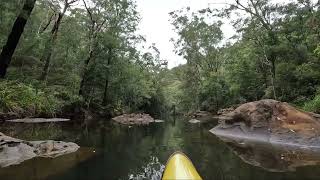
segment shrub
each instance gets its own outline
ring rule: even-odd
[[[0,111],[5,112],[13,112],[25,116],[33,116],[37,115],[44,114],[52,116],[58,111],[61,104],[55,96],[51,94],[46,93],[40,90],[35,88],[31,85],[16,82],[12,81],[2,81],[0,84]]]
[[[314,99],[310,101],[308,101],[305,103],[303,108],[304,110],[313,112],[320,113],[320,95],[316,95]]]

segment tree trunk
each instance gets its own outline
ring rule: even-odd
[[[277,100],[276,86],[276,81],[275,83],[276,77],[276,70],[275,59],[273,56],[271,59],[271,71],[270,69],[271,73],[271,82],[273,93],[274,99]]]
[[[107,67],[106,77],[105,86],[103,100],[102,104],[105,105],[107,105],[108,101],[108,96],[109,80],[110,73],[110,69],[109,65],[110,66],[113,55],[112,48],[109,48],[108,52]]]
[[[63,10],[63,11],[63,12],[58,14],[58,17],[51,31],[51,36],[47,44],[46,45],[43,55],[41,59],[42,62],[45,62],[42,73],[39,79],[43,81],[46,80],[49,70],[51,59],[52,54],[55,44],[57,37],[57,36],[62,19],[66,11],[68,6],[66,4]]]
[[[103,100],[102,104],[105,105],[107,105],[108,101],[108,94],[109,80],[108,76],[110,75],[107,75],[105,83],[105,87],[104,92]]]
[[[89,55],[85,61],[84,66],[82,78],[80,83],[79,94],[81,96],[82,96],[84,92],[83,92],[86,79],[88,75],[88,66],[93,56],[93,51],[94,50],[90,49]]]
[[[7,70],[8,67],[10,63],[15,50],[19,42],[21,36],[24,30],[24,28],[30,16],[35,4],[36,0],[26,0],[22,10],[21,11],[19,15],[15,21],[12,29],[10,35],[9,33],[8,39],[0,55],[0,78],[4,78],[6,74]]]

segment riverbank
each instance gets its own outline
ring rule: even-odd
[[[11,119],[34,118],[64,118],[79,121],[94,119],[109,119],[126,113],[139,111],[140,112],[150,111],[156,113],[158,112],[149,107],[145,107],[144,104],[148,104],[150,102],[142,102],[134,106],[123,103],[119,104],[120,101],[115,102],[110,100],[109,103],[102,102],[100,98],[94,100],[90,99],[83,95],[81,95],[73,89],[69,89],[68,87],[56,86],[49,86],[42,82],[36,81],[28,84],[9,80],[0,80],[0,122]]]

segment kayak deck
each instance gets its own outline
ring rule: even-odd
[[[191,161],[186,155],[181,152],[175,152],[175,153],[171,155],[166,165],[162,178],[162,180],[202,180],[202,179],[195,168]]]

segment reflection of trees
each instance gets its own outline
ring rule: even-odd
[[[298,170],[298,172],[282,173],[277,173],[265,171],[264,169],[247,164],[238,156],[234,153],[234,149],[232,149],[213,135],[208,132],[209,128],[192,126],[189,125],[185,128],[187,132],[183,135],[185,148],[183,150],[193,161],[200,174],[205,179],[241,180],[259,179],[266,180],[271,179],[275,180],[286,179],[306,179],[305,173],[309,171],[312,172],[309,168],[304,170]],[[243,154],[248,153],[248,160],[251,161],[256,158],[270,168],[277,168],[278,158],[274,158],[277,154],[280,159],[281,157],[279,151],[273,151],[270,157],[270,151],[264,147],[262,147],[258,150],[250,149],[239,149],[239,153]],[[284,162],[281,167],[287,164]],[[319,167],[315,167],[313,168],[319,169]]]
[[[158,164],[165,164],[169,156],[176,150],[180,150],[187,154],[193,162],[203,179],[240,180],[260,179],[264,180],[297,179],[307,179],[307,177],[315,177],[316,180],[320,175],[320,168],[316,166],[298,170],[297,172],[273,173],[266,171],[260,167],[249,165],[264,166],[270,168],[280,168],[284,169],[293,164],[300,162],[288,151],[283,152],[279,150],[275,151],[270,151],[265,147],[250,146],[250,148],[228,145],[218,139],[208,131],[212,127],[193,125],[185,121],[181,118],[177,118],[176,124],[167,123],[153,124],[148,126],[132,127],[106,124],[101,126],[90,127],[87,134],[82,131],[80,127],[75,126],[71,127],[58,126],[54,127],[60,132],[59,137],[66,141],[74,141],[78,143],[83,147],[94,147],[97,153],[93,156],[80,163],[74,163],[74,167],[55,177],[58,178],[74,180],[85,177],[92,179],[128,179],[128,174],[136,175],[145,171],[145,167],[151,167],[150,164],[155,164],[150,157],[158,158]],[[309,165],[320,157],[308,156],[300,153],[298,157],[308,161],[302,161],[302,164]],[[289,160],[277,166],[277,164],[282,153]],[[158,168],[147,168],[148,173]],[[42,126],[39,129],[44,132],[48,130]],[[51,165],[46,163],[46,168],[50,169]],[[33,130],[31,128],[27,128],[26,133]],[[83,155],[79,155],[76,159],[82,159]],[[36,168],[36,165],[29,166]],[[247,159],[247,163],[243,162]]]
[[[228,143],[228,146],[245,162],[252,165],[257,166],[272,172],[276,172],[295,171],[297,167],[303,166],[314,165],[320,165],[320,153],[315,151],[295,147],[283,146],[273,146],[269,144],[262,144],[252,143],[244,144],[240,145],[236,143]]]

